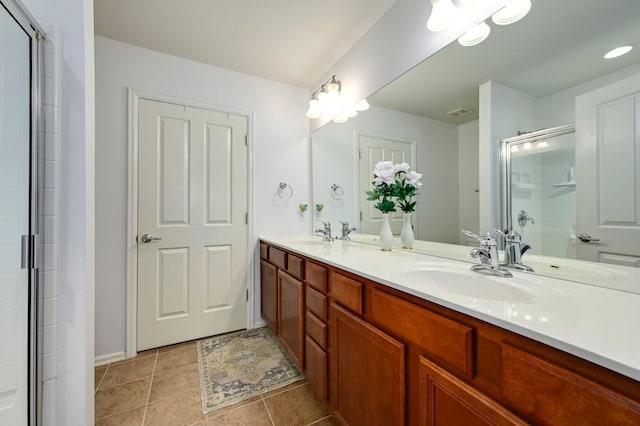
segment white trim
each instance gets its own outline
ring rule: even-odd
[[[140,99],[145,99],[202,109],[239,115],[247,118],[247,211],[249,218],[247,225],[247,262],[246,281],[249,294],[247,306],[246,328],[253,324],[254,307],[255,275],[254,270],[254,232],[253,199],[253,118],[252,112],[242,111],[220,106],[185,100],[143,91],[128,87],[128,158],[127,181],[127,226],[126,249],[126,304],[125,357],[134,357],[137,353],[136,347],[137,335],[137,244],[135,240],[137,229],[138,181],[138,139],[137,135],[138,121],[138,103]]]
[[[95,357],[94,362],[94,367],[96,367],[104,365],[123,360],[127,358],[124,351],[113,352],[115,353],[106,354]]]

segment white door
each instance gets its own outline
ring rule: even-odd
[[[374,202],[368,201],[364,192],[374,189],[372,184],[373,178],[372,170],[375,164],[379,161],[392,161],[396,163],[407,162],[415,169],[415,164],[413,164],[412,143],[403,142],[360,135],[358,140],[359,156],[360,218],[360,232],[371,234],[379,234],[382,220],[381,212],[374,207]],[[391,227],[394,234],[400,234],[403,223],[403,217],[402,212],[397,212],[392,215],[391,222]]]
[[[236,115],[140,99],[138,111],[139,174],[138,223],[138,310],[137,351],[246,328],[247,210],[246,148],[247,118]],[[145,234],[156,240],[142,241]]]
[[[578,259],[640,267],[640,74],[632,77],[599,89],[576,98],[576,176],[577,236],[587,234],[600,240],[591,242],[576,241]]]

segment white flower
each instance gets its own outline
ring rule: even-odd
[[[391,185],[395,182],[395,174],[392,169],[386,170],[375,170],[374,168],[374,175],[376,176],[374,181],[376,185],[380,185],[384,183]]]
[[[377,176],[376,172],[385,171],[392,171],[394,166],[392,161],[378,161],[374,166],[373,173]]]
[[[418,188],[422,186],[422,184],[419,180],[422,178],[423,174],[415,172],[416,171],[411,171],[407,173],[406,172],[405,179],[406,183],[410,185],[412,185]]]
[[[396,173],[400,172],[404,172],[404,173],[408,172],[411,166],[408,163],[404,162],[403,163],[397,164],[393,166],[394,172]]]

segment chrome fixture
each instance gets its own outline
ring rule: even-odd
[[[291,186],[285,182],[280,182],[277,189],[277,194],[279,198],[286,200],[290,198],[293,194],[293,191]]]
[[[512,269],[529,272],[534,272],[533,268],[526,265],[522,264],[522,256],[532,247],[528,244],[522,244],[521,240],[521,236],[517,231],[512,230],[506,233],[496,229],[496,232],[504,237],[506,242],[504,263],[500,265]]]
[[[531,224],[535,224],[534,219],[530,216],[528,214],[525,210],[520,210],[517,217],[518,221],[518,224],[522,227],[526,226],[527,222],[530,220]]]
[[[342,236],[339,238],[342,240],[350,240],[349,234],[354,231],[358,228],[353,227],[349,228],[349,223],[346,221],[339,221],[342,225]]]
[[[343,123],[356,116],[358,112],[367,110],[369,105],[365,98],[349,108],[345,104],[345,100],[342,96],[342,83],[333,75],[329,80],[322,84],[320,88],[312,94],[306,116],[311,119],[317,119],[323,116],[330,118],[336,123]]]
[[[140,238],[143,243],[148,243],[152,241],[160,240],[163,238],[159,237],[154,237],[150,234],[149,233],[145,233]]]
[[[593,242],[597,242],[601,241],[597,238],[591,236],[587,233],[583,233],[579,235],[578,238],[581,242],[588,243]]]
[[[332,184],[331,187],[331,196],[334,200],[339,201],[343,199],[344,193],[343,189],[338,185],[336,184]]]
[[[323,226],[323,229],[316,229],[315,232],[321,234],[323,237],[323,241],[326,241],[331,242],[332,240],[331,230],[331,226],[330,222],[326,221],[328,222],[322,222]]]
[[[479,259],[482,264],[476,264],[471,267],[472,271],[483,273],[487,273],[506,278],[512,277],[512,274],[507,270],[500,266],[496,239],[491,233],[487,232],[479,236],[467,230],[461,230],[464,234],[477,240],[480,242],[480,247],[472,249],[470,253],[471,257]]]

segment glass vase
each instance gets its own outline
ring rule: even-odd
[[[379,243],[381,250],[386,251],[391,251],[393,243],[393,235],[390,223],[391,217],[391,213],[382,213],[382,223],[380,232],[379,237]]]
[[[413,228],[411,222],[411,213],[405,213],[404,216],[403,226],[401,232],[401,243],[403,248],[408,249],[412,249],[413,244],[414,240],[414,235]]]

